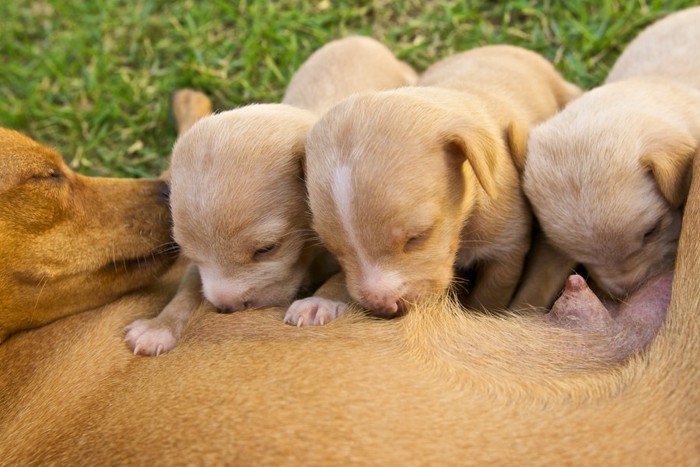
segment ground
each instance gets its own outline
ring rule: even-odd
[[[249,103],[278,101],[295,69],[318,47],[335,38],[351,34],[370,35],[385,42],[398,56],[420,71],[433,62],[452,53],[481,45],[500,43],[520,45],[539,52],[552,61],[567,78],[587,89],[601,83],[624,46],[645,26],[669,12],[697,4],[694,0],[655,1],[637,0],[590,2],[582,0],[560,1],[366,1],[168,0],[36,0],[0,2],[0,61],[0,125],[16,129],[60,150],[73,168],[84,174],[107,176],[155,176],[164,168],[176,134],[169,108],[171,93],[179,87],[192,87],[210,94],[218,111]]]

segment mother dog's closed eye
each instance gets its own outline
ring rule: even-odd
[[[163,181],[95,178],[78,175],[67,167],[58,153],[15,131],[0,128],[0,259],[0,341],[15,331],[40,326],[63,316],[106,303],[131,290],[149,284],[170,266],[175,258],[172,249],[167,185]]]

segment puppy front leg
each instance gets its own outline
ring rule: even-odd
[[[312,297],[297,300],[292,303],[285,314],[284,323],[300,326],[306,326],[323,325],[341,316],[348,308],[348,304],[351,300],[345,284],[345,276],[343,272],[339,272],[329,278],[315,293]]]
[[[150,319],[144,319],[136,320],[125,328],[127,332],[125,338],[126,343],[135,355],[144,355],[157,356],[174,348],[179,340],[183,329],[193,313],[198,307],[202,301],[201,288],[201,279],[197,268],[194,264],[190,264],[184,274],[176,294],[173,298],[157,317]]]
[[[524,266],[524,253],[518,253],[507,257],[486,261],[477,272],[476,285],[471,293],[467,297],[464,305],[468,308],[498,311],[506,309],[516,288]]]
[[[549,308],[563,287],[568,277],[574,270],[576,263],[551,245],[540,231],[536,237],[531,250],[528,254],[520,285],[508,307],[514,310],[533,307],[538,308]]]

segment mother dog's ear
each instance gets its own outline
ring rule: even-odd
[[[461,167],[464,162],[468,161],[478,181],[489,197],[496,200],[497,194],[495,176],[500,152],[504,151],[504,141],[499,137],[495,137],[497,133],[483,127],[468,124],[457,127],[444,133],[441,139],[443,150],[448,162]]]
[[[690,183],[692,162],[694,157],[700,148],[688,134],[669,131],[664,129],[663,133],[659,132],[650,138],[651,142],[640,158],[640,165],[651,172],[662,195],[673,207],[677,208],[684,204],[688,194]]]

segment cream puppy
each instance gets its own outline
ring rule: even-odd
[[[700,19],[700,6],[679,11],[670,15],[646,28],[628,45],[622,54],[616,61],[606,80],[606,84],[632,77],[649,75],[668,78],[700,89],[700,77],[698,70],[700,59],[697,53],[700,34],[697,26]]]
[[[469,296],[468,305],[490,309],[507,307],[518,282],[530,243],[531,214],[519,185],[518,167],[523,167],[525,143],[529,127],[553,115],[581,90],[563,80],[547,61],[533,52],[511,46],[490,46],[459,54],[434,65],[419,79],[418,86],[354,96],[333,107],[312,129],[307,140],[307,185],[314,226],[323,242],[340,259],[350,297],[379,316],[393,316],[405,309],[405,305],[435,293],[444,293],[453,279],[453,268],[479,265],[476,286]],[[323,324],[343,312],[346,304],[333,300],[322,288],[316,296],[293,303],[284,319],[291,324]]]
[[[135,354],[156,355],[174,348],[190,315],[204,298],[225,314],[244,309],[290,305],[301,287],[322,280],[333,272],[334,262],[312,233],[306,200],[303,169],[304,145],[308,131],[318,118],[316,112],[364,87],[369,90],[405,85],[416,79],[407,65],[397,60],[384,46],[369,38],[351,37],[330,43],[314,53],[295,75],[283,103],[251,105],[202,118],[178,139],[173,150],[171,169],[171,203],[174,238],[192,265],[185,275],[177,295],[157,318],[135,321],[127,329],[126,341]],[[298,108],[287,103],[307,107]]]
[[[531,133],[523,186],[544,231],[552,243],[586,267],[594,280],[603,290],[615,297],[624,296],[649,277],[670,266],[674,261],[681,222],[682,210],[687,194],[691,160],[700,142],[700,58],[696,51],[700,45],[700,8],[694,8],[671,15],[646,30],[636,38],[618,60],[605,85],[589,92]]]
[[[415,83],[418,77],[416,73],[408,64],[399,61],[387,47],[372,38],[361,36],[353,36],[334,41],[322,47],[305,61],[290,81],[283,98],[283,102],[293,106],[310,110],[320,116],[342,99],[354,93],[395,88],[401,86]]]

